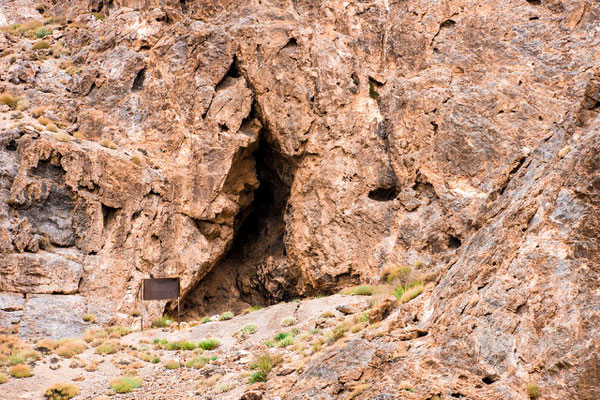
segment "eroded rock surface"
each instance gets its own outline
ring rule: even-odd
[[[331,292],[350,284],[377,282],[383,267],[421,262],[437,285],[412,317],[416,328],[402,334],[421,343],[410,347],[390,376],[397,381],[418,371],[423,380],[467,387],[472,398],[519,398],[524,382],[538,380],[552,390],[548,398],[598,398],[600,294],[600,180],[597,4],[589,0],[415,1],[250,1],[240,5],[219,1],[69,1],[37,7],[65,21],[48,23],[50,49],[32,49],[36,39],[0,32],[0,89],[30,101],[29,110],[3,109],[0,119],[0,327],[16,327],[32,335],[51,322],[38,312],[42,299],[69,299],[68,312],[91,312],[101,321],[132,321],[128,315],[139,308],[140,281],[145,277],[181,276],[186,315],[193,316]],[[1,23],[40,14],[30,2],[21,1],[23,13],[3,14]],[[175,304],[149,303],[151,317],[173,308]],[[56,324],[69,323],[69,336],[81,330],[75,319],[57,317]],[[320,374],[311,366],[302,378],[309,382]],[[42,124],[40,116],[58,126]],[[294,388],[302,399],[302,384]]]

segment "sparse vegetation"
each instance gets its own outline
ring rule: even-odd
[[[179,362],[179,361],[174,360],[170,360],[164,363],[165,367],[166,368],[170,370],[177,369],[181,367],[181,365]]]
[[[258,306],[257,306],[254,306],[244,309],[242,313],[245,314],[247,314],[254,311],[257,311],[263,308]]]
[[[45,27],[41,27],[36,30],[35,31],[35,37],[39,38],[43,38],[47,36],[52,33]]]
[[[104,341],[103,343],[96,347],[96,353],[105,355],[114,354],[118,351],[119,351],[120,345],[118,341],[115,341],[112,340],[108,341]]]
[[[190,368],[198,369],[204,367],[210,360],[209,358],[201,355],[198,356],[185,362],[185,367]]]
[[[360,395],[371,386],[368,384],[363,384],[355,387],[348,397],[348,400],[352,400],[356,398]]]
[[[161,328],[163,328],[168,326],[173,322],[165,316],[163,316],[158,319],[153,321],[152,323],[152,327]]]
[[[136,377],[122,377],[116,378],[111,380],[109,384],[112,389],[117,393],[128,393],[137,388],[141,387],[143,382],[140,378]]]
[[[220,343],[221,342],[217,339],[213,338],[202,339],[198,344],[198,347],[204,350],[212,350],[218,347]]]
[[[38,50],[46,49],[50,48],[50,43],[44,40],[41,40],[37,42],[32,46],[32,49],[37,51]]]
[[[86,322],[95,322],[95,316],[94,316],[90,314],[83,314],[82,319]]]
[[[119,326],[115,327],[110,327],[106,330],[111,336],[116,337],[120,337],[125,336],[131,333],[131,328],[127,327]]]
[[[0,384],[3,384],[7,382],[8,381],[8,377],[5,374],[1,373],[0,374]]]
[[[258,329],[257,325],[253,324],[248,324],[241,328],[239,332],[241,333],[252,334],[256,333],[258,330]]]
[[[37,350],[46,353],[51,351],[57,348],[59,344],[55,341],[51,339],[45,338],[47,339],[42,339],[36,343],[35,348]]]
[[[229,311],[224,313],[219,317],[219,321],[229,320],[233,318],[234,317],[234,313]]]
[[[177,341],[173,342],[169,342],[165,347],[169,350],[193,350],[197,347],[194,343],[187,341]]]
[[[272,354],[264,353],[259,355],[258,355],[250,366],[252,370],[256,370],[251,375],[249,379],[250,384],[257,382],[267,382],[269,374],[274,367],[278,365],[282,362],[282,357],[277,354]]]
[[[295,325],[297,322],[295,318],[291,317],[287,317],[283,319],[282,318],[281,324],[282,326],[287,327]]]
[[[421,294],[424,288],[422,281],[416,281],[404,286],[400,286],[393,290],[393,294],[400,302],[405,303],[411,300]]]
[[[92,342],[97,339],[104,339],[108,337],[108,332],[105,330],[101,328],[90,328],[85,331],[83,337],[84,340],[89,343]]]
[[[101,12],[94,12],[91,14],[95,17],[94,18],[100,21],[104,21],[105,19],[105,15]]]
[[[107,139],[105,139],[100,142],[100,145],[106,148],[112,149],[114,150],[118,148],[116,144],[111,141]]]
[[[25,362],[27,360],[23,356],[19,354],[15,354],[8,357],[9,364],[12,365],[17,365]]]
[[[79,389],[76,385],[68,383],[56,383],[46,390],[44,394],[44,397],[51,400],[67,400],[72,398],[79,394]]]
[[[58,132],[58,128],[55,123],[50,123],[46,125],[46,129],[48,129],[50,131],[55,133]]]
[[[17,106],[17,101],[11,94],[7,93],[3,93],[1,94],[0,95],[0,104],[2,104],[6,105],[12,109],[15,109]]]
[[[215,391],[217,393],[225,393],[232,390],[236,386],[230,383],[223,383],[216,386]]]
[[[325,311],[318,317],[321,318],[331,318],[335,316],[333,312],[331,311]]]
[[[10,366],[9,373],[12,377],[19,378],[24,378],[32,376],[31,369],[30,365],[24,364],[20,364],[16,365]]]
[[[30,108],[30,104],[29,100],[22,98],[20,99],[18,99],[16,105],[16,110],[19,111],[25,111]]]
[[[71,358],[78,354],[80,354],[86,349],[86,345],[84,341],[73,339],[63,340],[59,341],[59,346],[56,348],[55,353],[60,356],[66,358]]]
[[[344,336],[345,334],[349,329],[348,324],[345,322],[337,326],[329,333],[328,337],[328,341],[331,343],[335,342]]]
[[[530,399],[537,399],[541,397],[541,390],[538,384],[536,383],[531,383],[527,385],[527,394]]]
[[[344,290],[340,293],[347,295],[360,295],[369,296],[373,294],[374,290],[373,286],[366,285],[362,285]]]
[[[130,159],[134,164],[139,165],[141,164],[141,158],[136,155],[135,155],[130,158]],[[138,315],[139,317],[139,314]]]
[[[411,272],[411,267],[406,265],[396,266],[386,268],[382,271],[381,275],[381,279],[385,281],[390,284],[394,283],[396,281],[400,281],[405,279]],[[405,284],[407,282],[401,282]]]
[[[295,340],[294,336],[291,335],[287,336],[279,341],[279,346],[282,347],[286,347],[294,344]]]

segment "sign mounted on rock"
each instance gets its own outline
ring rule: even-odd
[[[168,300],[177,299],[177,315],[178,329],[180,324],[180,309],[179,305],[180,289],[180,277],[175,278],[157,278],[143,279],[141,291],[142,309],[141,329],[143,330],[143,301],[160,300]]]

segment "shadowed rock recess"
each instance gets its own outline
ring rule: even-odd
[[[48,49],[37,43],[41,38],[4,27],[0,32],[0,94],[0,112],[0,330],[27,336],[74,337],[86,329],[81,315],[88,312],[100,322],[138,326],[142,278],[181,276],[183,316],[188,319],[335,292],[352,285],[380,283],[382,270],[397,265],[418,265],[426,281],[424,294],[389,313],[390,335],[369,340],[362,336],[313,357],[285,392],[286,399],[347,398],[347,382],[377,381],[361,396],[374,399],[525,399],[528,382],[540,384],[547,399],[599,399],[600,395],[600,65],[600,2],[589,0],[247,0],[85,0],[41,1],[17,0],[0,5],[0,25],[46,18]],[[175,311],[175,302],[148,302],[148,320]],[[404,381],[412,381],[417,392],[401,389]]]

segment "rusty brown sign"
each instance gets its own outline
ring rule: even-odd
[[[143,281],[142,300],[167,300],[180,298],[180,278],[156,278],[154,279],[144,279]]]

